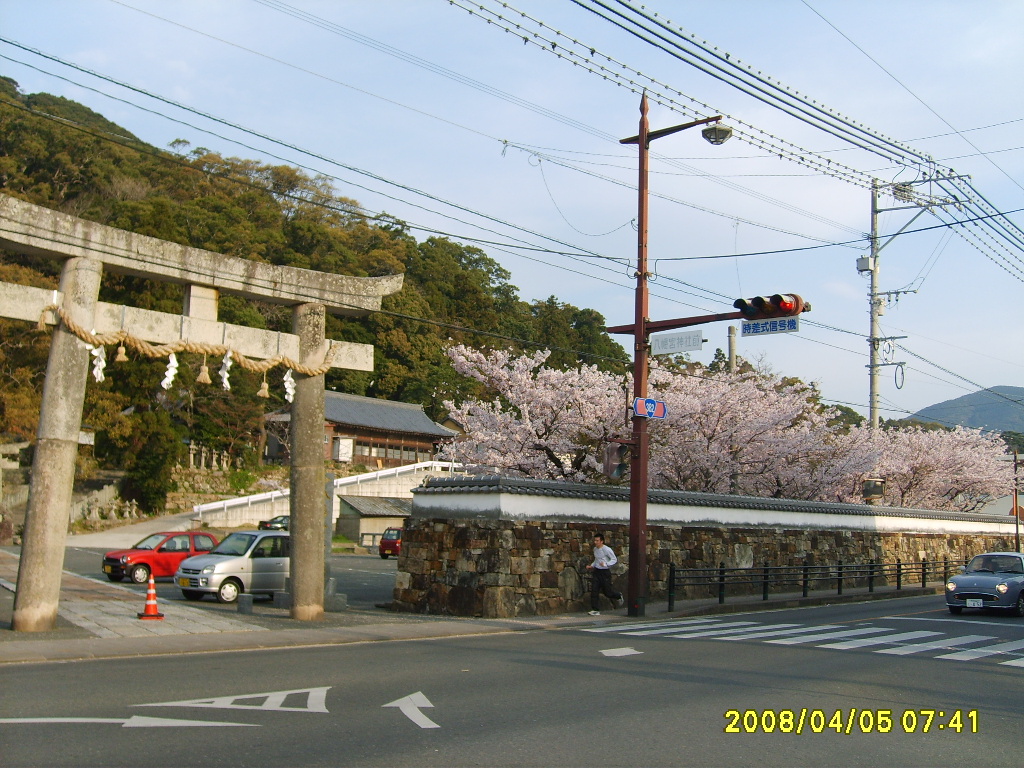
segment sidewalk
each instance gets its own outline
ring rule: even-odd
[[[57,627],[50,632],[28,633],[10,631],[18,556],[0,549],[0,664],[66,661],[204,652],[218,652],[448,637],[597,625],[627,620],[625,609],[602,612],[599,618],[584,613],[504,619],[489,619],[395,613],[383,609],[369,610],[352,609],[326,613],[322,621],[301,623],[290,618],[288,609],[273,608],[273,602],[254,602],[252,615],[239,613],[236,606],[162,599],[158,604],[164,620],[140,620],[137,615],[146,608],[140,593],[110,582],[63,572]],[[773,595],[765,602],[759,596],[736,596],[720,606],[716,599],[677,601],[675,610],[669,615],[666,602],[648,603],[644,620],[655,621],[702,614],[743,612],[938,593],[939,588],[878,589],[871,595],[865,590],[848,589],[842,597],[822,590],[802,599],[799,595]]]

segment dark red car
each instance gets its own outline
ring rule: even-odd
[[[387,528],[383,534],[379,544],[379,554],[382,559],[387,559],[390,555],[399,556],[401,548],[402,528]]]
[[[109,580],[120,583],[126,576],[136,584],[147,583],[151,574],[155,577],[172,577],[183,559],[208,552],[219,543],[217,538],[209,533],[197,531],[153,533],[129,549],[107,552],[103,558],[103,570]]]

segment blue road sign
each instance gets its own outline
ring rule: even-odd
[[[633,409],[636,416],[650,418],[663,419],[667,417],[667,404],[663,401],[647,398],[635,398],[633,405]]]

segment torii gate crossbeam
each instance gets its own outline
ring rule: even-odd
[[[324,412],[324,372],[329,366],[372,371],[372,346],[326,340],[325,314],[360,315],[380,308],[382,298],[401,289],[403,275],[364,279],[265,264],[205,251],[112,228],[0,195],[0,249],[65,259],[58,292],[0,283],[0,317],[55,323],[44,385],[12,625],[16,631],[47,631],[55,626],[77,448],[90,357],[81,329],[94,336],[122,334],[153,344],[203,344],[232,350],[249,358],[284,361],[298,372],[292,411],[291,523],[292,555],[291,562],[292,618],[315,620],[324,613],[325,534],[322,496],[325,478],[322,451]],[[98,302],[103,270],[182,284],[186,286],[183,313],[179,316]],[[217,322],[217,302],[222,292],[292,307],[292,334],[275,333]],[[43,310],[57,306],[60,318]]]

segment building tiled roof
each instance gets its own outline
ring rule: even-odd
[[[406,498],[347,496],[339,496],[343,503],[355,509],[362,517],[389,517],[410,516],[412,509],[412,499]]]
[[[432,421],[426,414],[421,405],[405,403],[330,391],[325,391],[325,420],[340,426],[377,430],[390,433],[400,433],[437,438],[451,438],[458,433]],[[286,409],[265,416],[267,421],[290,421],[290,413]]]

